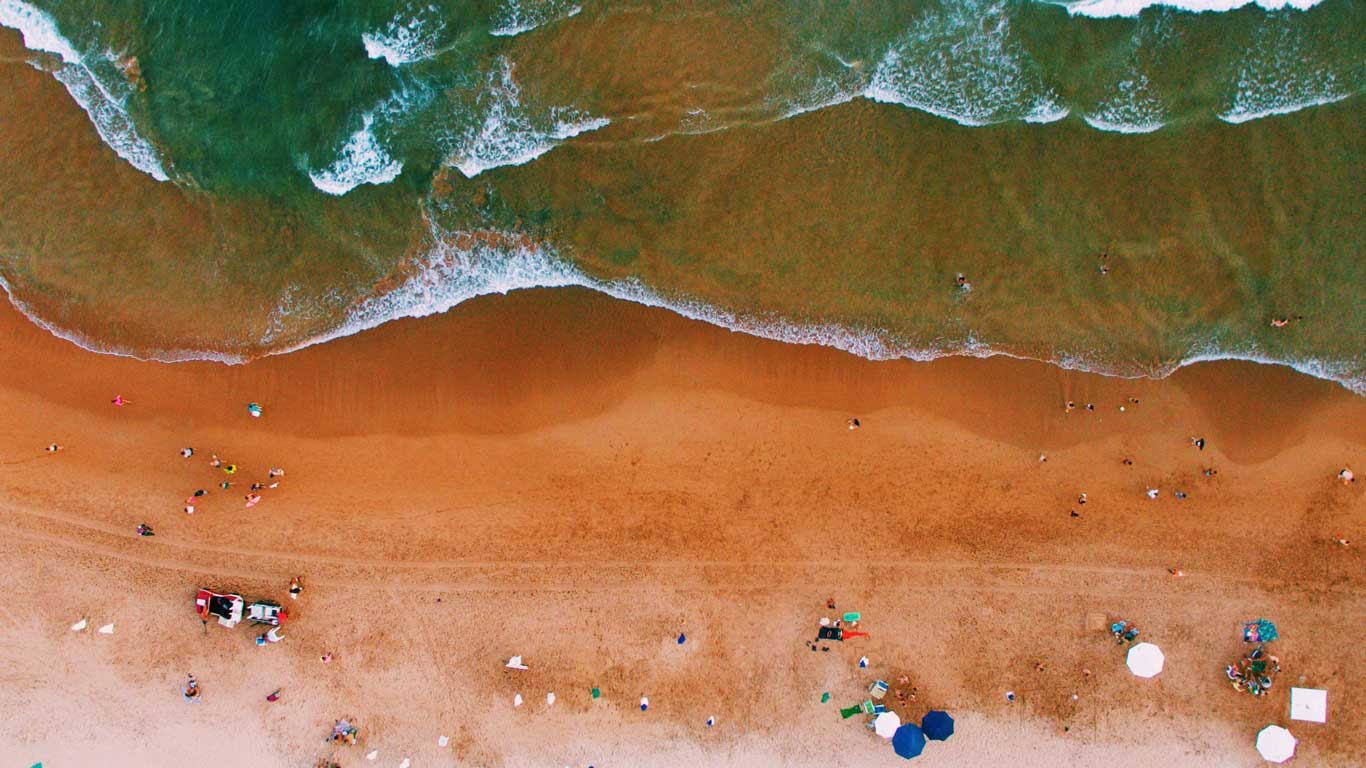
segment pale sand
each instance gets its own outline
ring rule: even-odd
[[[1257,766],[1253,735],[1267,723],[1287,724],[1301,741],[1297,765],[1347,765],[1362,752],[1363,570],[1360,550],[1332,539],[1362,539],[1363,487],[1334,482],[1343,463],[1366,468],[1366,400],[1284,370],[1241,364],[1199,365],[1163,382],[1113,380],[1007,360],[874,364],[827,350],[766,343],[576,291],[515,293],[245,367],[149,364],[80,352],[0,308],[0,671],[0,755],[5,765],[302,766],[333,752],[343,765],[484,766],[901,765],[888,746],[836,710],[861,700],[870,680],[909,675],[920,693],[907,715],[942,706],[958,717],[958,735],[927,749],[919,765]],[[255,648],[251,629],[201,628],[191,601],[200,584],[280,600],[295,611],[278,646]],[[1241,652],[1237,622],[1264,614],[1280,625],[1283,673],[1272,695],[1260,700],[1230,690],[1222,669]],[[1084,629],[1090,612],[1127,616],[1167,652],[1167,670],[1150,682],[1131,677],[1109,636]],[[827,596],[863,614],[871,638],[808,652]],[[250,511],[207,464],[211,451],[240,464],[243,485],[283,465],[283,486]],[[1329,724],[1288,722],[1288,687],[1300,681],[1329,690]],[[362,746],[332,750],[321,743],[333,719],[349,713],[362,725]],[[189,706],[177,693],[188,670],[203,681],[203,701]],[[179,505],[196,486],[214,490],[192,518]],[[303,599],[290,604],[284,590],[296,572],[307,580]],[[1062,411],[1067,398],[1098,404],[1096,413]],[[524,655],[529,672],[502,669],[510,654]],[[158,534],[143,540],[133,530],[144,519]],[[84,615],[92,627],[77,635],[66,628]],[[258,421],[244,407],[254,399],[267,409]],[[93,628],[117,620],[112,637]]]

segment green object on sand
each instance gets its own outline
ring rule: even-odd
[[[842,620],[845,622],[858,622],[861,618],[861,614],[858,612],[847,612],[843,614]]]
[[[601,694],[599,687],[593,687],[591,690],[591,695],[594,700],[599,699]]]
[[[820,699],[821,703],[825,703],[829,701],[831,697],[828,691],[827,692],[823,692]]]
[[[843,719],[847,719],[862,712],[862,705],[855,705],[850,707],[843,708],[839,711]]]

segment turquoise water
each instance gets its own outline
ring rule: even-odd
[[[473,295],[535,285],[585,285],[753,333],[796,342],[832,344],[870,357],[1008,353],[1123,375],[1160,375],[1193,358],[1232,356],[1282,362],[1366,390],[1360,90],[1366,85],[1366,10],[1346,0],[1273,10],[1255,4],[1209,13],[1138,2],[766,2],[210,3],[0,0],[0,24],[22,31],[31,62],[53,73],[118,157],[143,173],[137,184],[169,184],[181,193],[160,230],[137,232],[128,213],[148,202],[125,187],[73,195],[59,182],[9,177],[5,191],[48,195],[44,210],[5,210],[0,277],[29,314],[89,346],[155,357],[248,357],[340,336],[396,317],[444,310]],[[77,212],[81,221],[50,243],[31,234]],[[210,302],[229,309],[230,322],[195,311]]]

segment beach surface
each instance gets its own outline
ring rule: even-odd
[[[840,713],[880,678],[909,699],[887,701],[908,720],[943,707],[959,721],[955,737],[927,747],[920,765],[1258,766],[1254,735],[1268,723],[1287,725],[1300,741],[1295,765],[1350,765],[1363,751],[1363,485],[1337,482],[1341,467],[1366,468],[1366,401],[1335,385],[1276,367],[1239,363],[1195,364],[1162,381],[1109,379],[1005,358],[873,363],[831,350],[762,341],[578,289],[515,292],[248,365],[150,363],[81,351],[0,306],[0,607],[0,763],[29,766],[308,766],[329,755],[342,765],[595,766],[900,766],[889,745]],[[203,627],[192,609],[197,587],[280,601],[291,611],[280,643],[257,648],[252,628]],[[1282,674],[1268,697],[1232,691],[1223,672],[1244,650],[1239,623],[1264,616],[1277,623]],[[1166,669],[1151,681],[1134,678],[1107,630],[1087,629],[1092,615],[1131,620],[1166,653]],[[869,636],[810,651],[820,618],[858,610]],[[1287,701],[1292,684],[1328,689],[1328,724],[1290,722]],[[351,715],[361,728],[357,747],[325,744],[334,719]],[[250,510],[243,496],[275,466],[287,474]],[[190,705],[178,693],[188,672],[200,679],[202,700]],[[213,453],[241,468],[230,478],[208,464]],[[182,501],[199,487],[210,492],[190,516]],[[292,603],[285,588],[299,574],[306,590]],[[517,654],[530,669],[503,668]]]

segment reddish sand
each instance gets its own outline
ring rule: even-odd
[[[1363,487],[1334,480],[1341,466],[1366,467],[1366,399],[1283,369],[1243,364],[1201,364],[1160,382],[1111,380],[1008,359],[872,363],[826,349],[775,345],[571,289],[472,301],[446,316],[394,323],[359,336],[244,366],[145,363],[79,351],[0,307],[0,611],[0,753],[6,765],[301,766],[332,754],[343,765],[484,766],[901,765],[887,744],[839,713],[879,677],[918,698],[893,707],[911,719],[940,706],[957,716],[959,734],[926,750],[922,765],[1260,765],[1252,739],[1266,723],[1287,724],[1300,740],[1298,765],[1348,765],[1366,749],[1362,731]],[[199,585],[284,601],[292,613],[280,645],[256,648],[251,628],[202,627],[191,606]],[[1239,621],[1263,615],[1278,623],[1283,674],[1268,697],[1233,692],[1222,669],[1240,654]],[[1153,681],[1133,678],[1108,633],[1086,629],[1088,614],[1127,617],[1167,653],[1167,669]],[[829,598],[861,614],[871,637],[808,651]],[[1288,721],[1288,689],[1296,684],[1329,689],[1327,725]],[[322,743],[335,717],[356,717],[363,743],[345,749]],[[288,473],[256,508],[244,509],[245,487],[276,465]],[[203,681],[202,701],[187,705],[177,691],[189,671]],[[225,492],[211,453],[242,466]],[[211,491],[192,517],[180,505],[196,487]],[[295,573],[307,587],[296,604],[284,592]],[[504,670],[510,655],[523,654],[530,671]]]

